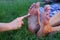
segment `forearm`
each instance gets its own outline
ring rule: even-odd
[[[10,30],[12,30],[12,25],[11,27],[10,23],[0,23],[0,32]]]
[[[4,31],[15,30],[19,28],[17,28],[18,24],[16,20],[11,21],[13,22],[7,23],[0,23],[0,32]]]
[[[19,17],[8,23],[0,23],[0,32],[4,31],[15,30],[21,28],[24,23],[23,24],[23,20],[25,16],[21,16],[23,17]]]

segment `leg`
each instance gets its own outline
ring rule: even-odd
[[[53,16],[50,20],[49,23],[51,26],[55,26],[60,25],[60,12],[59,12]]]
[[[57,27],[52,27],[52,32],[56,31],[60,31],[60,26],[55,26]]]
[[[37,36],[40,37],[47,35],[48,33],[52,33],[50,35],[54,34],[59,31],[60,31],[60,26],[53,27],[48,24],[49,25],[44,26],[42,33],[41,35],[40,33],[40,29],[37,33]],[[53,32],[54,32],[54,33],[53,34]]]

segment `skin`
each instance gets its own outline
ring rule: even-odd
[[[56,12],[58,13],[51,18],[49,17],[50,15],[49,16],[50,12],[50,5],[46,5],[44,8],[44,12],[42,14],[42,19],[43,23],[42,23],[44,27],[43,32],[40,36],[40,29],[37,33],[37,36],[40,37],[41,35],[45,36],[46,34],[51,32],[60,31],[60,18],[59,20],[60,16],[60,12]],[[47,14],[47,15],[46,16],[46,14]],[[57,25],[59,26],[56,26]],[[54,26],[54,27],[53,28],[53,26]]]
[[[29,12],[31,15],[30,17],[28,17],[28,29],[29,29],[29,31],[31,31],[32,33],[35,33],[37,31],[37,29],[39,29],[40,28],[34,25],[37,25],[37,24],[33,24],[36,23],[36,22],[38,19],[36,19],[37,16],[38,15],[38,12],[40,7],[39,5],[40,5],[39,2],[38,3],[33,3],[30,8],[30,7]],[[33,17],[35,20],[32,20]],[[33,23],[31,26],[31,23]],[[35,21],[35,22],[32,22]],[[32,21],[30,22],[30,21]],[[40,14],[39,15],[40,15]],[[33,15],[34,15],[34,16]],[[40,17],[40,16],[39,17]],[[39,20],[40,21],[40,20]]]
[[[59,12],[55,15],[53,15],[55,16],[51,18],[49,22],[50,25],[53,26],[52,29],[54,31],[60,31],[60,12]]]
[[[47,28],[45,27],[46,29],[50,30],[48,33],[56,31],[60,31],[60,21],[59,16],[60,18],[60,12],[56,12],[58,13],[51,18],[49,18],[50,10],[50,6],[48,5],[47,4],[44,8],[45,11],[44,12],[42,16],[43,16],[44,24],[45,25],[47,26]],[[47,13],[48,15],[49,16],[46,15]],[[58,26],[57,27],[57,25],[58,25]],[[53,28],[53,26],[54,26],[54,27]],[[46,31],[45,30],[45,32],[46,32]]]
[[[14,20],[8,23],[0,23],[0,32],[12,30],[15,30],[21,28],[24,23],[23,22],[23,18],[24,20],[23,16],[18,18],[17,18]]]
[[[52,18],[49,17],[50,16],[49,14],[50,14],[50,5],[47,5],[44,7],[44,11],[42,15],[42,21],[43,22],[42,25],[39,26],[43,26],[45,28],[43,29],[43,35],[46,35],[47,33],[54,32],[54,31],[60,31],[60,26],[56,26],[56,24],[59,24],[60,25],[60,19],[59,18],[60,18],[60,13],[55,15],[55,16],[53,16]],[[30,12],[32,16],[32,13],[34,13],[37,14],[38,11],[39,10],[33,9],[34,7],[30,7],[31,9],[30,9]],[[40,35],[40,32],[42,31],[38,30],[37,35],[38,37],[41,36],[42,34]],[[35,6],[32,4],[32,6]],[[33,10],[31,11],[31,10]],[[41,12],[39,11],[39,12]],[[37,7],[37,6],[36,6]],[[40,6],[39,7],[40,7]],[[38,8],[37,8],[38,9]],[[41,24],[41,23],[40,23]],[[54,26],[54,27],[53,26]],[[45,34],[46,33],[46,34]]]
[[[51,26],[57,26],[58,25],[59,27],[60,23],[60,12],[56,12],[58,13],[56,14],[51,18],[49,22]]]

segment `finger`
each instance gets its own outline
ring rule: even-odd
[[[22,25],[24,25],[24,22],[22,20]]]
[[[28,17],[29,16],[31,15],[29,14],[25,15],[21,17],[22,21],[23,19]]]
[[[25,18],[22,16],[23,17],[18,17],[18,20],[21,21]]]
[[[21,19],[22,20],[25,18],[22,16]]]
[[[20,28],[23,24],[24,26],[24,22],[22,21],[20,21],[18,25]]]

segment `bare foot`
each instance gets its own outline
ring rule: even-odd
[[[39,9],[40,5],[39,7],[40,4],[39,3],[36,3],[32,4],[32,5],[29,10],[30,15],[31,14],[29,18],[28,16],[28,27],[29,31],[32,31],[30,32],[35,33],[39,28],[37,24],[38,24],[38,15],[40,18],[39,14],[40,15],[39,11],[40,13]],[[37,15],[36,16],[36,14],[37,14]],[[39,20],[40,22],[40,19]]]
[[[40,3],[38,1],[37,3],[33,3],[30,8],[29,11],[30,14],[38,14],[38,10],[40,9]]]
[[[30,14],[34,13],[35,8],[36,4],[37,3],[33,3],[30,7],[29,12]]]
[[[51,12],[50,8],[51,9],[50,5],[45,5],[44,7],[44,11],[47,19],[49,20],[50,18],[50,10]]]
[[[45,36],[45,34],[43,32],[45,27],[46,19],[46,18],[49,19],[50,11],[50,5],[46,5],[44,8],[44,11],[42,15],[42,22],[40,24],[40,28],[38,32],[37,31],[37,36],[40,37]],[[48,21],[48,20],[47,19],[47,21]]]

